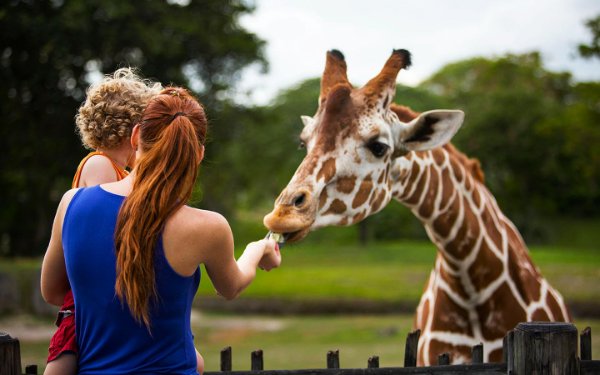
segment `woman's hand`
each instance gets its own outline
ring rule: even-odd
[[[264,247],[264,252],[262,257],[260,260],[258,265],[262,270],[269,271],[280,266],[282,259],[278,243],[271,239],[265,239],[257,242],[262,243]]]

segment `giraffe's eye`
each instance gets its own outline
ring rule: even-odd
[[[305,149],[306,147],[306,145],[304,141],[300,141],[298,147],[298,149]]]
[[[375,157],[379,158],[383,157],[389,148],[390,147],[386,144],[376,141],[372,141],[367,144],[367,147]]]

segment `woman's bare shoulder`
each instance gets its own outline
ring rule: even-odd
[[[184,206],[172,215],[167,221],[163,235],[163,241],[167,258],[175,270],[185,275],[191,274],[197,265],[206,261],[216,249],[222,248],[233,244],[233,234],[227,221],[220,213]]]
[[[218,237],[231,234],[231,228],[226,218],[217,212],[199,209],[187,206],[182,206],[168,221],[165,229],[169,231],[174,230],[178,236],[186,236],[201,237],[207,240],[214,237]]]

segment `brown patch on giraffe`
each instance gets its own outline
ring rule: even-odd
[[[415,118],[418,117],[419,113],[414,111],[408,107],[396,104],[397,103],[391,103],[390,108],[397,116],[401,122],[409,122]]]
[[[564,316],[560,307],[560,305],[558,301],[551,292],[548,292],[546,299],[546,301],[547,305],[554,317],[555,322],[556,321],[571,321],[570,316]]]
[[[444,238],[448,236],[452,227],[457,219],[459,212],[460,197],[456,194],[450,203],[448,200],[452,198],[446,196],[451,196],[452,191],[447,191],[453,189],[452,187],[448,187],[444,183],[443,190],[444,197],[442,200],[442,206],[446,207],[448,204],[448,209],[436,217],[433,222],[433,228],[437,234]]]
[[[317,140],[318,148],[324,153],[333,152],[336,148],[336,141],[338,137],[345,138],[350,136],[353,132],[357,125],[357,120],[356,110],[352,104],[352,100],[350,96],[351,88],[347,85],[338,85],[333,87],[329,93],[325,102],[325,109],[323,117],[317,130]]]
[[[484,209],[480,216],[484,229],[488,236],[495,245],[502,251],[502,237],[498,227],[499,225],[503,225],[504,229],[506,226],[499,220],[498,215],[492,207],[491,202],[487,201],[485,205]]]
[[[428,171],[424,171],[420,176],[418,180],[413,180],[413,184],[416,183],[416,187],[412,195],[403,201],[410,205],[414,205],[418,203],[422,195],[424,194],[425,186],[428,180]],[[414,178],[411,174],[411,180]]]
[[[459,183],[463,181],[464,178],[463,169],[456,159],[451,154],[450,160],[450,164],[451,168],[454,173],[454,175]]]
[[[449,274],[444,267],[440,267],[439,275],[448,285],[453,292],[463,299],[468,299],[469,295],[466,291],[461,281],[456,277]],[[452,271],[457,272],[456,267],[451,267]],[[447,265],[451,265],[453,264],[447,261]]]
[[[381,185],[383,182],[386,175],[386,171],[385,170],[381,172],[378,178],[377,183],[379,185]]]
[[[352,223],[356,223],[364,219],[366,215],[366,211],[363,211],[355,215],[352,219]]]
[[[299,167],[297,172],[295,174],[300,181],[302,181],[308,177],[306,176],[312,176],[317,165],[319,160],[317,156],[313,153],[306,156]]]
[[[334,214],[340,214],[346,211],[347,208],[345,203],[342,201],[338,199],[334,199],[327,211],[323,213],[323,215]]]
[[[467,157],[466,155],[457,149],[450,143],[443,146],[446,151],[457,159],[457,160],[474,179],[484,185],[485,178],[479,160],[472,158]]]
[[[445,209],[448,205],[454,203],[450,201],[450,200],[456,190],[454,186],[454,182],[451,178],[449,169],[447,168],[441,169],[440,180],[438,184],[442,190],[442,196],[439,209]],[[456,200],[456,194],[454,200]]]
[[[474,204],[478,209],[481,205],[481,196],[480,189],[476,186],[472,191],[472,199]]]
[[[503,349],[501,348],[500,348],[493,350],[489,355],[488,362],[498,363],[503,362]]]
[[[438,172],[434,167],[428,167],[429,179],[429,189],[426,190],[424,199],[422,203],[419,208],[419,215],[423,218],[428,219],[432,215],[436,198],[439,190],[441,187],[439,183],[439,179]]]
[[[532,315],[531,318],[532,321],[548,321],[551,319],[550,318],[546,312],[541,308],[539,308],[535,310]]]
[[[481,327],[483,337],[487,340],[493,340],[504,337],[508,331],[512,329],[520,322],[526,321],[526,314],[519,304],[517,298],[513,295],[510,287],[506,283],[502,283],[487,300],[477,307],[477,311]]]
[[[526,248],[519,235],[513,231],[512,227],[506,226],[509,250],[508,257],[508,268],[509,274],[524,301],[528,303],[539,300],[541,296],[540,291],[541,285],[538,279],[539,274],[528,253]]]
[[[323,179],[325,183],[329,182],[333,177],[334,176],[336,171],[336,167],[335,165],[336,161],[335,158],[331,158],[326,161],[323,164],[317,175],[316,180],[318,181],[322,179]]]
[[[470,325],[469,312],[457,304],[448,296],[446,292],[442,290],[438,290],[436,297],[435,307],[433,313],[434,317],[431,327],[432,331],[449,331],[455,333],[462,333],[471,336],[473,335],[472,327]]]
[[[356,177],[354,176],[346,176],[338,178],[338,179],[336,183],[336,189],[340,192],[346,194],[350,194],[354,189],[354,187],[356,183]]]
[[[489,248],[485,241],[482,241],[481,246],[477,255],[471,266],[469,267],[467,271],[472,283],[475,287],[477,292],[478,292],[485,288],[498,278],[503,273],[503,265],[501,260],[497,258],[495,254]]]
[[[471,176],[467,175],[466,174],[464,183],[466,191],[471,191],[473,185],[472,178]]]
[[[352,203],[352,208],[357,208],[363,205],[367,200],[373,189],[373,182],[370,174],[362,181]]]
[[[446,353],[450,353],[450,360],[452,363],[453,360],[461,357],[465,359],[463,362],[470,362],[471,358],[471,347],[464,345],[454,345],[434,339],[431,339],[429,346],[429,360],[430,364],[434,365],[438,363],[438,358],[440,354]]]
[[[463,208],[464,212],[463,223],[459,228],[453,240],[449,242],[445,249],[458,259],[463,259],[471,253],[475,245],[480,234],[480,229],[478,219],[473,212],[464,197],[459,196],[457,197],[463,201]]]
[[[348,219],[349,218],[345,217],[339,222],[339,225],[344,226],[348,225]]]
[[[377,195],[377,198],[376,198],[371,206],[372,206],[372,212],[377,212],[381,206],[386,196],[386,192],[385,189],[380,189]]]
[[[445,157],[444,153],[442,149],[443,148],[436,148],[430,151],[430,152],[435,164],[438,166],[442,166],[443,162],[444,164]]]
[[[415,321],[414,325],[416,329],[421,329],[422,331],[424,327],[429,318],[430,312],[430,300],[426,299],[423,303],[421,311],[421,315],[417,318],[415,315]],[[421,323],[421,325],[418,324],[419,320]]]
[[[328,197],[327,189],[323,189],[323,190],[319,198],[319,205],[318,209],[320,210],[323,208],[327,201]]]

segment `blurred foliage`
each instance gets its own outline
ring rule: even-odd
[[[190,87],[206,106],[209,119],[209,135],[206,154],[192,204],[226,214],[235,230],[242,228],[242,238],[262,234],[261,221],[306,154],[298,147],[303,115],[313,115],[317,108],[320,78],[309,79],[280,92],[270,105],[257,107],[244,106],[231,99],[231,90],[243,68],[255,63],[267,67],[263,54],[264,41],[240,27],[238,18],[254,10],[252,5],[240,0],[191,1],[188,5],[166,1],[123,2],[115,0],[65,1],[12,1],[0,4],[0,107],[5,118],[0,127],[2,208],[0,212],[0,255],[32,255],[42,253],[47,242],[53,214],[62,193],[68,188],[77,164],[85,152],[74,132],[74,116],[91,78],[127,65],[138,67],[142,75],[162,82]],[[549,217],[599,217],[600,197],[600,82],[574,82],[569,72],[548,72],[538,52],[488,58],[478,57],[446,65],[418,87],[397,86],[396,102],[420,111],[438,108],[459,108],[466,112],[466,121],[453,142],[468,155],[481,160],[489,187],[506,214],[517,224],[529,242],[552,239]],[[406,208],[393,202],[380,213],[366,219],[358,236],[357,227],[312,233],[309,239],[332,237],[346,244],[366,235],[370,239],[426,238],[423,227]],[[590,48],[597,45],[597,19],[587,23],[594,36]],[[241,223],[249,220],[256,224],[248,232]]]
[[[573,83],[570,73],[547,71],[538,52],[518,55],[509,54],[495,59],[476,58],[447,65],[420,86],[448,99],[452,106],[465,110],[466,116],[465,123],[453,141],[466,154],[480,159],[486,176],[487,185],[496,197],[501,207],[516,224],[530,241],[542,240],[547,236],[542,218],[547,215],[576,216],[597,216],[600,202],[600,164],[597,150],[600,128],[600,92],[598,83]]]
[[[592,39],[589,45],[585,44],[579,44],[579,52],[582,57],[589,58],[595,57],[600,59],[600,14],[594,18],[587,21],[586,25],[592,34]]]
[[[263,40],[239,26],[239,17],[253,11],[253,6],[242,0],[210,0],[183,2],[156,0],[147,1],[89,0],[83,1],[10,0],[0,3],[0,106],[3,117],[0,133],[0,145],[2,149],[0,187],[3,194],[0,218],[0,255],[29,255],[42,253],[47,242],[53,215],[60,196],[68,188],[78,162],[85,153],[74,133],[74,116],[92,76],[102,73],[109,73],[122,66],[139,67],[142,75],[169,84],[183,85],[193,89],[207,108],[209,116],[216,118],[228,89],[239,77],[241,70],[250,64],[266,64],[263,54]],[[226,142],[230,131],[228,124],[213,121],[213,138]],[[221,198],[203,194],[204,200],[209,203]],[[209,143],[207,153],[211,153],[215,145]]]

